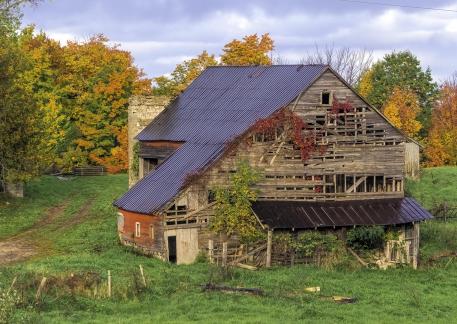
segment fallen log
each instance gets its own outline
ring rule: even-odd
[[[457,257],[457,252],[451,251],[446,251],[448,252],[444,252],[434,255],[427,260],[428,265],[429,264],[433,264],[431,263],[437,262],[444,258],[453,257]]]
[[[354,252],[351,248],[347,247],[347,249],[356,259],[362,266],[367,267],[368,267],[368,263],[366,262]]]
[[[254,271],[258,269],[257,267],[241,263],[237,263],[236,265],[237,267],[249,270]]]
[[[258,288],[250,288],[236,287],[232,287],[221,285],[217,285],[210,283],[208,283],[201,286],[203,291],[219,291],[229,293],[234,293],[236,292],[250,294],[259,296],[264,295],[264,291],[262,289]]]

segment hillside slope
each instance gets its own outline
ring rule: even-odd
[[[457,316],[455,301],[457,297],[457,262],[446,260],[433,266],[425,266],[416,271],[409,268],[391,269],[386,271],[359,269],[350,262],[338,269],[327,270],[304,266],[255,271],[235,269],[226,276],[204,262],[188,266],[177,266],[137,255],[118,244],[116,229],[117,213],[110,203],[127,189],[127,176],[113,176],[78,178],[62,182],[55,178],[44,177],[27,186],[28,199],[22,200],[0,200],[0,243],[18,239],[33,247],[33,253],[27,261],[9,263],[0,267],[0,287],[7,288],[17,275],[16,289],[24,293],[26,304],[33,305],[35,292],[43,275],[49,279],[41,301],[34,307],[21,306],[16,310],[14,320],[24,320],[35,323],[43,323],[170,322],[200,321],[205,322],[331,322],[356,323],[379,322],[452,322]],[[455,183],[451,180],[457,178],[457,168],[439,168],[426,170],[422,181],[408,184],[408,191],[427,206],[433,202],[433,198],[457,202]],[[422,226],[423,248],[429,257],[443,249],[442,235],[450,235],[456,231],[457,224],[430,222]],[[259,287],[265,290],[265,296],[256,296],[202,292],[199,286],[211,280],[233,286]],[[356,304],[337,305],[326,297],[333,295],[351,296],[357,298]],[[106,293],[108,269],[112,273],[113,297],[108,300]],[[304,287],[321,286],[321,294],[306,294]],[[139,265],[144,266],[147,288],[142,287]],[[447,236],[446,250],[455,245],[456,237]],[[92,283],[99,283],[96,291]]]

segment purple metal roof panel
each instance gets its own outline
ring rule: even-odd
[[[315,202],[291,201],[258,201],[254,202],[252,207],[261,222],[273,229],[300,229],[350,226],[359,225],[395,225],[421,221],[429,219],[433,217],[428,211],[423,208],[412,198],[399,198],[395,199],[382,199],[349,201]]]
[[[136,137],[141,141],[167,140],[186,142],[153,172],[141,180],[124,195],[114,203],[118,208],[141,213],[150,214],[159,210],[178,193],[184,182],[187,174],[197,172],[218,158],[222,153],[226,143],[247,130],[256,120],[267,117],[279,109],[289,104],[319,76],[329,67],[323,65],[273,65],[275,66],[223,67],[211,67],[202,72],[200,76],[141,132]]]

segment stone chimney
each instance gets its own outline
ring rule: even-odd
[[[132,96],[129,101],[128,116],[128,135],[129,145],[128,149],[129,161],[129,188],[135,184],[138,180],[138,175],[133,168],[134,158],[134,148],[137,141],[133,138],[146,127],[166,106],[169,102],[169,97],[163,96]]]

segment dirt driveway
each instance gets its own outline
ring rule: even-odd
[[[30,228],[14,236],[1,241],[0,242],[0,266],[15,262],[24,261],[36,255],[40,252],[39,244],[41,231],[44,229],[51,228],[57,230],[62,230],[67,229],[82,222],[87,218],[94,199],[90,199],[75,213],[69,218],[64,220],[58,219],[63,215],[65,210],[69,204],[69,200],[55,207],[49,208],[41,219]]]

